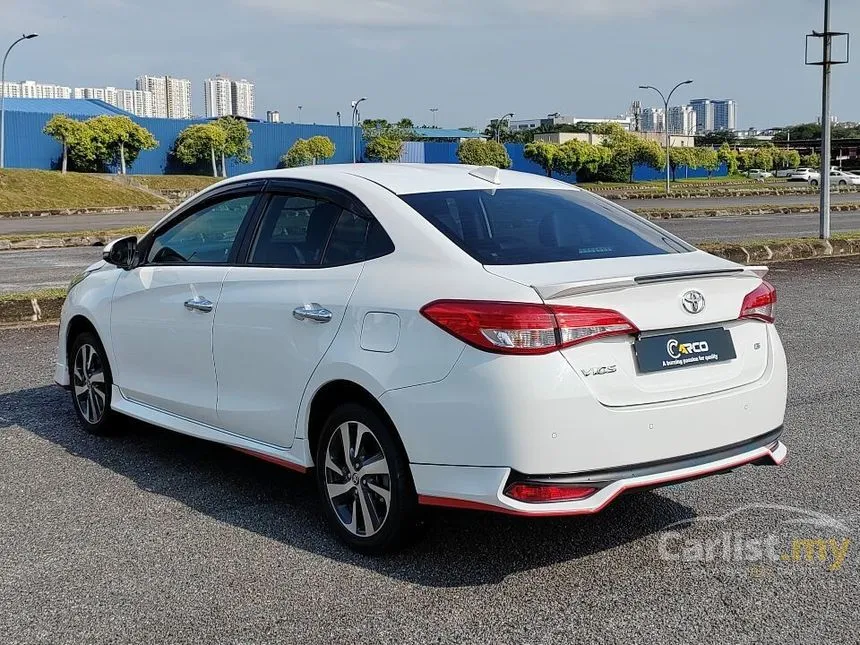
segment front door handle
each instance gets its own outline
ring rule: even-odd
[[[298,320],[309,320],[321,323],[325,323],[331,321],[332,317],[332,312],[317,303],[312,303],[298,307],[293,310],[293,316]]]
[[[215,305],[209,300],[201,296],[197,296],[184,302],[185,308],[191,311],[198,311],[207,313],[212,311]]]

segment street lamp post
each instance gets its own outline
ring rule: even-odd
[[[435,108],[431,108],[429,109],[433,115],[433,127],[435,130],[436,126],[436,114],[439,110],[438,106]]]
[[[367,97],[361,97],[360,99],[351,101],[352,113],[352,143],[353,163],[356,163],[357,159],[356,144],[356,118],[358,111],[358,107],[360,103],[367,100]]]
[[[510,117],[511,119],[514,115],[514,113],[507,113],[501,117],[497,120],[496,141],[500,143],[500,134],[502,125],[505,119]]]
[[[5,68],[7,59],[12,49],[19,43],[24,40],[33,39],[39,35],[35,33],[24,34],[10,45],[6,51],[0,69],[0,169],[5,167]]]
[[[657,87],[646,85],[640,85],[639,89],[651,89],[658,93],[664,104],[664,123],[665,135],[666,157],[666,194],[670,194],[670,143],[669,120],[669,103],[673,94],[680,86],[693,83],[693,80],[685,80],[674,86],[666,97]]]

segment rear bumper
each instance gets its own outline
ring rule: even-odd
[[[508,468],[484,468],[412,464],[412,471],[420,503],[424,505],[491,511],[514,515],[535,516],[559,516],[597,513],[625,491],[653,488],[721,473],[750,463],[781,464],[786,458],[787,448],[778,438],[781,428],[744,443],[702,453],[656,463],[650,463],[618,469],[578,473],[567,475],[522,475]],[[570,484],[595,486],[596,492],[584,499],[564,502],[526,503],[507,496],[504,491],[515,482]]]

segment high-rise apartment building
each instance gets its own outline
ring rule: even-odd
[[[665,112],[663,108],[646,107],[641,110],[640,125],[641,131],[646,132],[665,132]]]
[[[696,113],[698,133],[707,133],[715,131],[737,130],[737,109],[736,102],[731,99],[694,99],[689,102]]]
[[[266,121],[270,123],[280,123],[281,120],[279,111],[273,110],[269,110],[266,114]]]
[[[150,91],[122,89],[109,86],[102,88],[87,88],[77,87],[72,91],[75,99],[94,99],[101,100],[135,115],[143,117],[154,117],[153,96]]]
[[[148,91],[152,93],[153,116],[163,118],[188,119],[192,117],[191,80],[175,78],[168,76],[151,76],[145,75],[136,78],[136,89],[142,91]]]
[[[669,108],[668,119],[668,130],[670,134],[692,136],[696,134],[697,120],[697,115],[695,109],[689,105],[684,105],[680,106],[674,106]]]
[[[690,101],[690,105],[696,114],[696,128],[697,133],[704,133],[713,131],[714,127],[714,113],[713,104],[710,99],[694,99]]]
[[[231,89],[232,111],[232,115],[248,118],[254,118],[255,110],[255,87],[253,83],[245,79],[241,79],[236,81],[231,81]]]
[[[6,81],[2,89],[4,96],[12,98],[67,99],[72,98],[72,89],[69,87],[52,84],[39,83],[31,80],[20,82],[14,82]]]
[[[712,101],[714,117],[713,129],[719,131],[734,131],[737,127],[737,111],[736,102],[731,99],[723,99]]]
[[[218,75],[215,77],[204,80],[204,93],[205,115],[210,118],[216,118],[233,114],[232,103],[231,82],[229,78]]]

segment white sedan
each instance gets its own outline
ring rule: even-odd
[[[749,178],[753,179],[762,180],[774,177],[771,172],[761,169],[749,169],[746,174]]]
[[[123,415],[228,446],[295,470],[315,473],[324,514],[335,532],[356,550],[379,551],[393,548],[410,534],[420,504],[479,509],[526,516],[567,515],[598,512],[623,492],[692,479],[749,464],[780,464],[787,452],[780,438],[786,403],[787,362],[774,324],[775,289],[762,279],[767,269],[740,265],[709,255],[603,198],[543,176],[473,166],[363,164],[320,166],[249,174],[225,180],[185,202],[140,238],[122,238],[104,248],[104,258],[73,280],[61,317],[55,381],[70,389],[76,415],[86,431],[105,434],[123,424]]]
[[[839,186],[860,185],[860,176],[851,173],[838,170],[830,170],[830,186]],[[815,173],[810,176],[809,182],[812,187],[820,185],[820,173]]]

